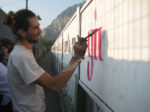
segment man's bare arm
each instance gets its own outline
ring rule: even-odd
[[[70,78],[78,65],[85,54],[87,46],[86,42],[77,42],[74,48],[74,55],[70,61],[68,65],[64,70],[54,77],[53,77],[49,74],[46,72],[41,75],[41,77],[40,77],[36,80],[36,84],[37,82],[38,84],[51,90],[57,92],[59,92],[61,89],[66,83]]]
[[[61,89],[66,83],[70,78],[78,65],[80,63],[80,59],[76,59],[72,58],[68,66],[61,72],[57,75],[53,77],[49,74],[47,72],[43,73],[41,77],[35,81],[38,83],[38,84],[51,90],[55,92],[59,92]]]

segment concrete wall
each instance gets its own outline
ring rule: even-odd
[[[71,47],[71,38],[78,34],[84,37],[91,33],[95,28],[98,31],[88,39],[88,47],[85,58],[82,62],[80,68],[79,83],[86,92],[93,100],[93,104],[97,106],[102,109],[98,110],[94,105],[91,111],[95,112],[100,110],[106,112],[150,112],[150,92],[149,88],[150,80],[149,76],[150,74],[150,18],[150,0],[88,0],[79,12],[79,17],[78,21],[73,20],[66,26],[68,29],[62,31],[62,37],[63,43],[67,41]],[[60,56],[62,52],[64,56],[62,61],[64,65],[68,62],[68,57],[71,57],[72,52],[64,52],[65,49],[69,49],[70,47],[63,46],[63,50],[59,54]],[[77,28],[73,25],[79,25],[78,32],[74,32]],[[69,85],[66,90],[67,92],[69,89]],[[57,44],[57,40],[53,48]],[[70,85],[72,83],[67,83]]]
[[[57,39],[57,40],[53,47],[52,48],[52,52],[55,53],[55,54],[57,58],[56,63],[57,63],[56,68],[57,68],[57,72],[61,72],[68,64],[73,54],[73,47],[75,43],[77,40],[77,35],[79,35],[79,24],[79,8],[76,13],[73,16]],[[71,78],[62,90],[60,96],[62,107],[63,112],[76,112],[77,109],[76,108],[77,90],[78,71],[78,69],[77,68],[76,70]]]

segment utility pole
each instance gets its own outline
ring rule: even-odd
[[[26,0],[26,8],[28,11],[28,0]]]

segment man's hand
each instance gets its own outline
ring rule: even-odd
[[[87,45],[86,41],[79,41],[75,44],[74,49],[74,55],[82,59],[84,56],[86,51]]]

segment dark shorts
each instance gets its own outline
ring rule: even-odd
[[[13,112],[12,109],[12,102],[11,101],[6,105],[0,105],[0,112]],[[0,99],[2,99],[2,96],[0,95],[1,96]]]

